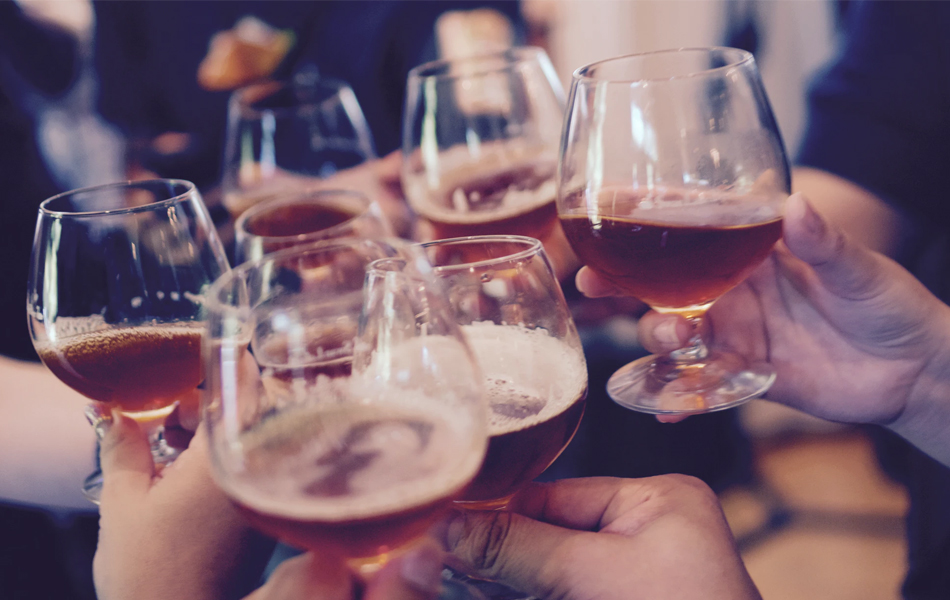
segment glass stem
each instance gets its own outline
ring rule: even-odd
[[[673,351],[669,353],[669,358],[676,363],[695,363],[704,360],[708,357],[709,352],[700,334],[700,328],[702,321],[702,316],[696,316],[687,318],[692,327],[693,333],[687,346]]]

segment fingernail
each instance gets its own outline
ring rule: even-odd
[[[653,335],[657,342],[665,346],[671,346],[678,347],[680,343],[677,333],[677,321],[672,318],[663,321],[654,328]]]
[[[458,544],[464,533],[464,516],[460,513],[456,513],[452,518],[447,521],[444,530],[444,535],[443,540],[444,546],[448,551],[452,551]]]
[[[92,427],[98,439],[103,440],[111,427],[113,422],[113,417],[98,404],[89,404],[84,411],[84,415]]]
[[[428,545],[408,552],[403,558],[400,567],[400,572],[403,578],[411,586],[421,591],[428,592],[439,589],[443,567],[442,556],[437,550]]]
[[[804,226],[808,232],[817,237],[823,237],[826,231],[825,221],[800,194],[795,194],[789,198],[788,207],[794,213],[799,216]]]

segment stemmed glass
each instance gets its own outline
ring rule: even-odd
[[[238,267],[217,282],[209,293],[209,317],[205,414],[216,481],[257,528],[294,546],[339,556],[354,570],[368,578],[391,557],[416,541],[449,510],[453,499],[469,484],[481,464],[486,446],[485,408],[479,371],[420,250],[399,242],[346,239],[279,251]]]
[[[426,63],[409,71],[403,131],[403,188],[412,208],[432,229],[421,236],[436,239],[469,235],[511,233],[543,238],[557,226],[554,178],[564,103],[561,85],[546,54],[541,48],[523,47],[469,58]]]
[[[498,235],[449,239],[423,244],[427,257],[447,289],[450,306],[481,367],[489,409],[489,444],[485,461],[475,479],[457,502],[465,508],[486,510],[503,509],[519,488],[542,473],[559,455],[574,436],[584,412],[587,393],[587,370],[581,343],[562,292],[540,241],[522,236]]]
[[[586,265],[620,289],[660,312],[681,314],[696,327],[690,346],[663,356],[650,356],[621,367],[608,381],[608,393],[619,405],[653,414],[689,414],[722,410],[763,394],[774,381],[774,370],[764,363],[749,364],[734,354],[708,351],[700,336],[702,318],[714,301],[743,280],[764,260],[781,234],[784,201],[790,190],[789,168],[781,137],[751,53],[731,48],[702,48],[666,51],[611,59],[582,67],[574,73],[559,162],[558,209],[561,223],[574,251]]]
[[[179,180],[153,180],[80,189],[52,197],[40,205],[29,276],[27,306],[29,326],[37,353],[54,374],[66,384],[95,402],[87,408],[87,417],[94,423],[107,419],[115,406],[144,426],[149,434],[154,461],[160,466],[173,460],[179,452],[165,442],[162,425],[178,401],[195,403],[187,408],[197,412],[197,394],[189,394],[204,379],[200,353],[204,294],[212,282],[229,269],[223,249],[199,194],[192,183]],[[98,501],[102,477],[96,472],[85,481],[83,491],[92,501]]]
[[[254,204],[287,192],[298,192],[312,188],[320,180],[375,158],[375,149],[370,131],[352,88],[340,81],[317,77],[315,73],[304,71],[290,81],[257,83],[234,92],[229,102],[222,188],[224,204],[234,219]]]
[[[355,237],[378,239],[392,236],[392,229],[388,220],[378,204],[359,192],[344,190],[318,190],[289,195],[261,203],[244,212],[235,223],[236,255],[238,263],[256,260],[269,253],[286,248],[303,245],[331,238]]]

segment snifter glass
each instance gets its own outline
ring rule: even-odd
[[[289,81],[265,81],[236,90],[229,100],[222,187],[224,204],[234,219],[255,204],[289,192],[298,192],[313,188],[321,180],[375,158],[375,148],[369,128],[352,88],[342,81],[318,77],[317,73],[304,70]]]
[[[554,179],[564,102],[562,87],[545,52],[541,48],[521,47],[498,53],[427,63],[416,67],[409,72],[403,130],[403,188],[410,205],[430,230],[420,232],[420,237],[427,240],[479,234],[518,234],[543,238],[557,226]]]
[[[561,289],[541,243],[533,238],[500,235],[457,238],[423,244],[426,254],[446,288],[452,310],[482,370],[489,413],[489,441],[487,455],[479,473],[457,502],[465,508],[487,510],[505,508],[513,494],[548,468],[573,438],[584,412],[587,393],[587,368],[580,339]]]
[[[95,402],[87,408],[87,415],[94,424],[109,419],[109,409],[117,407],[140,423],[148,431],[154,459],[160,465],[172,461],[179,451],[165,443],[163,424],[178,402],[193,404],[185,407],[197,413],[197,387],[203,379],[200,349],[204,321],[203,302],[207,287],[229,269],[222,246],[195,185],[181,180],[151,180],[80,189],[52,197],[40,205],[28,282],[27,315],[35,348],[41,359],[63,382]],[[98,501],[102,476],[96,472],[86,480],[83,490],[91,500]]]
[[[236,255],[238,263],[256,260],[266,254],[290,247],[305,245],[332,238],[354,237],[375,239],[392,237],[392,227],[379,205],[359,192],[346,190],[316,190],[283,196],[257,204],[242,214],[235,223]]]
[[[450,508],[453,500],[473,479],[482,461],[486,444],[485,410],[479,371],[447,305],[439,283],[420,250],[403,242],[344,239],[284,250],[240,266],[214,284],[209,294],[209,325],[205,351],[207,369],[205,414],[216,481],[255,526],[290,545],[336,555],[361,574],[368,577],[391,557],[422,537]]]
[[[716,299],[741,282],[766,258],[781,234],[783,207],[790,190],[789,168],[783,143],[751,53],[727,47],[673,50],[610,59],[583,67],[574,73],[560,154],[558,181],[558,210],[561,223],[574,251],[586,265],[623,292],[640,299],[659,312],[680,314],[692,322],[695,330],[690,346],[663,356],[649,356],[622,367],[608,382],[608,394],[619,404],[643,412],[659,414],[687,414],[709,412],[734,406],[767,392],[774,379],[774,371],[764,363],[749,364],[737,355],[709,351],[701,340],[701,319]]]

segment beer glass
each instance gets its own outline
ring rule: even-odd
[[[584,413],[587,390],[587,369],[580,340],[560,287],[540,242],[533,238],[500,235],[457,238],[424,244],[426,255],[446,287],[455,318],[465,334],[482,371],[489,411],[489,443],[485,460],[474,481],[457,501],[467,509],[502,509],[519,488],[542,473],[570,443]]]
[[[269,253],[286,248],[304,245],[326,239],[347,237],[384,238],[392,236],[392,230],[386,217],[377,203],[358,192],[343,190],[317,190],[289,195],[260,203],[244,212],[235,223],[236,250],[237,262],[254,261]]]
[[[370,130],[355,95],[347,84],[335,80],[318,78],[315,73],[304,71],[288,82],[267,82],[259,83],[234,91],[229,102],[222,188],[224,204],[234,219],[255,204],[287,192],[298,192],[312,188],[321,180],[376,157]]]
[[[680,314],[692,322],[696,330],[689,347],[661,356],[650,356],[622,367],[608,382],[608,394],[622,406],[653,414],[688,414],[715,411],[737,405],[766,392],[774,380],[774,371],[764,363],[749,364],[736,355],[708,351],[700,337],[702,317],[715,300],[739,283],[764,260],[781,234],[783,206],[790,189],[789,168],[782,140],[751,53],[726,47],[666,51],[616,58],[581,67],[574,74],[559,163],[558,206],[561,223],[571,246],[584,263],[618,288],[660,312]]]
[[[27,306],[29,325],[36,350],[43,362],[59,379],[94,402],[86,410],[91,422],[106,420],[115,406],[139,422],[148,432],[154,460],[160,465],[170,462],[179,453],[165,442],[162,425],[166,416],[203,380],[200,349],[204,320],[204,294],[212,282],[228,270],[225,253],[199,194],[192,183],[179,180],[156,180],[100,186],[72,191],[50,198],[40,205],[29,275]],[[85,482],[83,490],[92,501],[98,501],[102,477],[95,472]]]
[[[469,235],[510,233],[543,238],[557,225],[554,178],[563,112],[563,91],[548,57],[541,48],[523,47],[469,58],[431,62],[410,70],[403,130],[403,187],[411,207],[433,229],[423,236],[438,239]]]
[[[363,576],[371,576],[388,558],[416,541],[451,508],[452,500],[471,482],[483,460],[486,443],[486,418],[479,371],[421,251],[400,242],[344,239],[280,251],[240,266],[216,282],[209,293],[206,359],[205,413],[215,479],[256,528],[291,545],[337,555]]]

